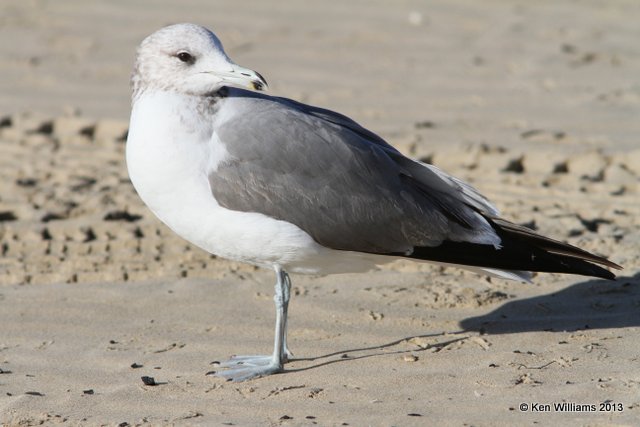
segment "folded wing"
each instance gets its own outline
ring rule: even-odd
[[[498,211],[474,188],[434,167],[406,158],[382,139],[343,115],[280,98],[269,97],[234,89],[224,102],[233,102],[235,114],[218,127],[217,134],[230,156],[209,175],[212,191],[220,204],[228,209],[256,212],[297,225],[322,245],[334,249],[398,256],[503,270],[555,271],[613,278],[610,272],[591,263],[617,267],[605,259],[541,236],[497,217]]]

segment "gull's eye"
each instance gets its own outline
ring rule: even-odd
[[[189,53],[185,51],[181,51],[176,54],[176,55],[179,60],[185,63],[191,64],[195,62],[195,58]]]

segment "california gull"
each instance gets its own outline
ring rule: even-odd
[[[377,265],[401,258],[451,264],[504,278],[527,281],[530,271],[570,273],[612,279],[616,276],[598,265],[619,269],[615,263],[577,248],[539,235],[530,230],[500,218],[497,209],[473,187],[435,167],[407,158],[378,136],[347,117],[336,112],[257,92],[268,88],[265,79],[258,73],[234,64],[225,53],[220,41],[209,29],[193,24],[179,24],[166,27],[147,37],[138,48],[132,80],[132,111],[126,152],[129,175],[141,198],[160,220],[184,239],[217,256],[272,269],[276,272],[275,298],[276,322],[273,355],[263,356],[236,356],[221,364],[217,375],[230,380],[239,381],[280,372],[291,357],[286,341],[287,313],[291,283],[288,273],[323,274],[366,271]]]

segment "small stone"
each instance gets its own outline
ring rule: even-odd
[[[143,376],[142,375],[141,379],[144,384],[144,385],[151,386],[156,386],[157,384],[154,378],[155,377]]]

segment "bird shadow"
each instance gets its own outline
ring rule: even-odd
[[[616,281],[598,280],[588,280],[570,286],[557,292],[508,302],[485,315],[464,319],[459,324],[465,332],[476,331],[481,333],[498,334],[539,331],[565,331],[630,327],[640,326],[640,272],[632,276],[620,277]]]
[[[299,372],[314,369],[332,364],[383,356],[409,354],[413,354],[428,350],[432,352],[437,352],[454,343],[470,338],[463,330],[451,333],[438,333],[419,335],[406,337],[387,343],[379,345],[338,351],[319,356],[306,358],[293,358],[289,362],[316,362],[325,359],[330,359],[309,366],[298,368],[287,368],[284,372]],[[435,339],[438,337],[449,337],[452,335],[464,335],[439,342],[426,344],[425,343],[415,344],[410,344],[412,340],[421,339]],[[389,348],[397,346],[403,344],[409,344],[413,345],[411,349],[389,350]],[[355,355],[352,353],[365,352],[365,354]],[[332,358],[340,356],[336,360]]]

